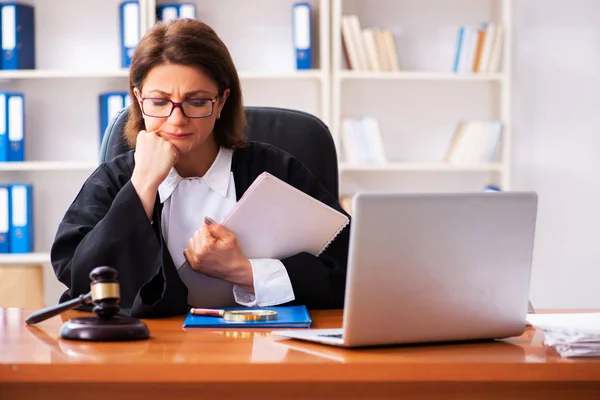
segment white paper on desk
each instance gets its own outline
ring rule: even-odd
[[[597,339],[600,339],[600,313],[560,313],[556,314],[527,314],[527,322],[536,328],[551,331],[557,331],[569,334],[580,334],[599,335]]]
[[[245,258],[252,259],[266,258],[271,259],[282,259],[301,252],[307,252],[316,256],[321,254],[349,222],[349,217],[268,173],[264,172],[255,180],[222,223],[225,228],[236,235],[241,250]]]
[[[560,344],[563,345],[575,344],[582,345],[590,345],[597,346],[600,350],[600,335],[596,334],[582,333],[571,333],[562,331],[546,330],[541,330],[544,334],[544,343],[550,345]]]
[[[600,350],[596,348],[592,347],[581,346],[571,345],[557,345],[553,347],[561,357],[596,357],[600,356]]]

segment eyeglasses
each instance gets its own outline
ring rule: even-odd
[[[211,116],[214,110],[214,105],[218,98],[218,96],[214,98],[202,98],[190,99],[179,102],[174,102],[168,99],[162,98],[141,98],[141,107],[142,111],[146,116],[158,118],[165,118],[170,116],[176,107],[180,108],[184,116],[188,118],[203,118]]]

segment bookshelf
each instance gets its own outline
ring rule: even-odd
[[[459,191],[479,190],[491,183],[510,189],[511,131],[510,98],[511,93],[510,48],[512,0],[458,0],[449,4],[444,0],[309,0],[312,8],[313,69],[296,71],[292,37],[292,0],[177,0],[168,2],[196,4],[196,17],[212,26],[228,46],[239,71],[246,105],[287,107],[308,112],[321,118],[332,130],[340,156],[340,185],[343,196],[360,191]],[[34,186],[35,244],[34,253],[23,255],[0,254],[0,266],[44,264],[45,304],[54,304],[65,287],[57,282],[49,262],[49,252],[59,222],[84,181],[97,166],[99,144],[99,120],[98,95],[104,92],[127,90],[128,71],[120,66],[119,0],[26,0],[36,8],[36,70],[0,71],[0,90],[24,92],[25,98],[25,162],[0,163],[0,183],[29,181]],[[400,69],[392,72],[357,71],[348,69],[343,56],[341,21],[345,13],[355,13],[364,27],[377,26],[388,28],[394,33]],[[459,74],[451,72],[458,26],[465,24],[475,25],[487,20],[501,22],[505,28],[502,70],[493,73]],[[504,123],[501,158],[485,165],[450,165],[441,161],[460,118],[498,118]],[[367,165],[347,162],[340,141],[341,119],[363,115],[375,117],[379,121],[388,162],[383,165]],[[140,0],[140,34],[156,23],[156,7],[165,0]]]
[[[25,162],[0,163],[0,183],[30,182],[34,191],[34,251],[29,254],[0,254],[0,267],[44,265],[44,302],[54,305],[65,287],[56,280],[50,262],[49,253],[58,224],[84,181],[97,166],[99,146],[99,120],[98,97],[103,92],[127,90],[128,70],[120,67],[119,0],[53,0],[26,0],[35,10],[36,70],[0,70],[0,90],[22,92],[25,97]],[[328,124],[330,116],[330,41],[329,37],[330,7],[328,0],[310,0],[312,8],[313,70],[296,70],[294,50],[292,46],[292,0],[223,0],[216,2],[199,0],[191,2],[196,5],[198,19],[202,19],[213,27],[229,47],[241,77],[246,105],[280,106],[302,110],[318,116]],[[139,0],[140,35],[156,22],[155,6],[164,2],[153,0]]]
[[[510,96],[511,73],[510,68],[510,44],[512,0],[471,1],[415,0],[390,1],[380,0],[331,0],[332,59],[332,108],[331,127],[340,157],[340,180],[342,196],[349,196],[358,191],[378,190],[395,191],[476,191],[488,184],[500,185],[505,190],[510,189],[510,147],[511,143]],[[491,21],[504,27],[502,68],[495,72],[460,73],[452,72],[457,45],[458,28],[465,25],[476,26],[486,21]],[[459,121],[466,119],[499,120],[504,124],[498,158],[487,164],[454,165],[445,163],[444,158]],[[362,29],[386,29],[392,31],[399,65],[398,70],[378,71],[352,66],[352,59],[344,33],[344,19],[345,15],[356,15]],[[374,117],[378,122],[387,162],[374,165],[348,162],[344,146],[344,118]]]

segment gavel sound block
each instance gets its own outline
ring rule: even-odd
[[[90,303],[94,304],[93,311],[97,316],[69,319],[61,328],[61,337],[65,339],[95,341],[124,341],[145,339],[149,338],[149,328],[138,318],[117,316],[120,309],[120,290],[117,278],[117,271],[112,267],[102,266],[93,269],[90,274],[91,284],[91,291],[74,299],[40,311],[33,314],[25,321],[31,325],[37,323],[71,309]]]

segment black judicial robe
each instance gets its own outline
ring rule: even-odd
[[[68,287],[59,301],[65,301],[91,291],[89,273],[97,266],[107,265],[117,269],[121,293],[120,303],[123,314],[145,318],[164,317],[186,313],[189,308],[187,302],[187,288],[180,279],[161,233],[161,217],[162,205],[157,194],[151,224],[130,180],[134,167],[134,152],[131,150],[101,165],[85,182],[59,225],[51,251],[51,261],[57,278]],[[282,260],[290,279],[296,299],[288,304],[304,304],[310,309],[343,308],[349,238],[349,225],[338,236],[321,256],[301,253]],[[337,198],[324,188],[305,166],[287,153],[265,143],[248,142],[245,146],[234,150],[231,167],[234,177],[236,193],[238,201],[259,174],[266,171],[347,215],[340,205]]]

